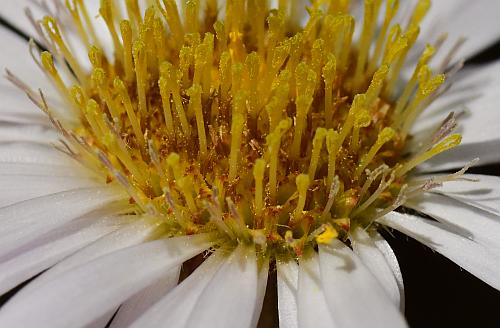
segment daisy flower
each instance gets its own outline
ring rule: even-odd
[[[437,0],[431,7],[430,1],[334,0],[292,1],[218,0],[36,1],[1,2],[2,18],[32,38],[28,44],[2,27],[0,34],[3,46],[0,57],[8,81],[0,81],[0,180],[0,294],[36,276],[0,309],[1,327],[256,327],[275,308],[262,301],[276,289],[280,327],[406,327],[402,312],[404,300],[402,276],[395,255],[379,231],[395,229],[439,252],[494,288],[500,288],[500,178],[465,173],[480,157],[483,164],[500,161],[500,119],[495,107],[500,63],[462,69],[462,61],[493,43],[499,35],[498,1]],[[276,276],[276,286],[266,284]]]

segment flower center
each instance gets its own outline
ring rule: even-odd
[[[77,57],[64,37],[67,31],[50,16],[41,21],[50,52],[42,52],[40,62],[65,100],[76,122],[65,121],[46,105],[42,106],[66,136],[68,145],[80,162],[106,174],[108,183],[119,183],[127,190],[138,214],[146,213],[161,221],[167,234],[174,235],[214,231],[227,243],[254,243],[262,252],[276,256],[300,256],[305,249],[335,238],[345,239],[353,227],[370,225],[375,219],[401,205],[410,192],[405,180],[408,172],[423,161],[458,144],[461,138],[442,128],[416,152],[409,154],[405,147],[413,122],[438,93],[444,81],[444,74],[433,74],[428,65],[435,47],[427,46],[401,89],[397,92],[409,53],[416,43],[420,23],[429,8],[429,1],[419,1],[405,27],[393,22],[398,11],[398,1],[389,0],[384,8],[381,0],[365,0],[360,36],[354,36],[355,19],[349,12],[349,0],[313,1],[307,12],[298,7],[299,1],[281,1],[278,9],[270,9],[266,1],[227,1],[224,18],[220,18],[217,1],[186,1],[180,9],[174,0],[159,1],[141,15],[137,1],[125,1],[128,20],[123,18],[118,5],[109,0],[101,1],[100,15],[106,25],[113,44],[110,57],[99,39],[83,0],[68,1],[69,18],[82,44],[87,47],[91,66],[90,72]],[[381,28],[375,33],[379,15],[383,18]]]

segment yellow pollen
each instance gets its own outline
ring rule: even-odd
[[[324,231],[316,237],[316,240],[318,244],[329,244],[333,239],[337,238],[339,234],[338,234],[337,230],[330,225],[329,224],[324,226]]]

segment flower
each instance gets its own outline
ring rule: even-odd
[[[469,56],[497,38],[495,10],[482,13],[484,3],[440,1],[423,23],[431,2],[420,0],[413,4],[376,0],[352,3],[352,13],[362,12],[362,18],[351,15],[349,1],[313,1],[305,15],[299,2],[281,2],[278,11],[259,1],[228,1],[220,20],[217,1],[187,1],[179,8],[174,0],[160,0],[147,8],[132,0],[121,6],[110,0],[101,0],[98,19],[94,21],[93,1],[41,2],[37,9],[51,14],[37,21],[32,11],[26,12],[35,26],[28,29],[45,50],[30,41],[30,55],[52,84],[39,80],[20,49],[22,43],[3,29],[0,34],[8,46],[1,60],[8,66],[7,76],[46,116],[37,115],[9,85],[0,88],[12,102],[3,99],[1,112],[7,144],[1,147],[2,175],[9,190],[1,194],[0,223],[0,292],[6,291],[45,270],[0,309],[0,324],[9,327],[78,327],[93,324],[104,326],[116,314],[111,325],[141,327],[171,326],[252,327],[258,323],[269,275],[276,267],[280,326],[285,327],[379,327],[407,325],[400,311],[404,289],[397,260],[378,230],[387,227],[400,231],[443,254],[496,289],[500,287],[498,204],[498,178],[465,174],[477,155],[489,163],[499,160],[498,115],[491,108],[495,95],[491,82],[483,86],[474,79],[494,78],[499,64],[460,72],[461,64],[454,59]],[[436,30],[462,31],[460,27],[443,24],[443,13],[450,13],[450,19],[482,16],[476,31],[468,25],[472,43],[436,36]],[[461,169],[453,174],[423,174],[451,168]],[[483,95],[470,98],[471,80]],[[456,103],[476,109],[466,113]],[[3,4],[9,11],[19,4]]]

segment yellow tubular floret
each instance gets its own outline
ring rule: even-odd
[[[459,144],[461,137],[453,132],[457,124],[455,115],[449,116],[439,129],[423,141],[421,149],[410,149],[412,125],[433,100],[446,90],[446,78],[440,67],[432,73],[430,63],[440,45],[427,46],[419,55],[416,51],[421,23],[430,8],[430,0],[419,0],[414,8],[402,15],[403,0],[362,0],[362,21],[357,21],[352,12],[354,0],[312,0],[305,11],[300,1],[277,1],[274,9],[270,1],[250,0],[185,0],[148,0],[145,7],[137,0],[102,0],[99,13],[90,13],[83,0],[65,0],[67,14],[57,13],[73,26],[62,25],[54,17],[44,17],[37,29],[47,51],[38,50],[34,42],[29,43],[32,56],[50,79],[64,102],[63,108],[57,108],[43,93],[32,90],[9,72],[8,78],[23,89],[48,116],[64,138],[64,151],[98,174],[106,183],[119,185],[128,193],[131,213],[150,216],[162,224],[163,233],[167,236],[214,232],[216,246],[234,247],[239,243],[252,243],[262,256],[294,260],[322,243],[327,244],[336,238],[348,240],[353,228],[374,229],[373,220],[403,204],[406,199],[431,188],[432,182],[417,188],[408,181],[408,176],[417,165]],[[97,36],[96,20],[108,27]],[[88,56],[77,55],[73,50],[84,47]],[[110,40],[110,47],[103,48],[100,38]],[[402,72],[411,72],[403,86]],[[442,65],[450,63],[454,47]]]
[[[314,180],[318,164],[320,158],[320,154],[322,149],[324,140],[327,134],[327,130],[323,128],[318,128],[316,131],[313,141],[313,145],[310,164],[308,172],[309,180],[312,181]]]
[[[233,109],[233,114],[231,128],[231,146],[229,160],[229,179],[234,180],[237,176],[239,165],[241,146],[242,138],[242,134],[245,126],[246,118],[246,96],[243,92],[239,92],[235,97],[235,103]]]
[[[278,163],[281,140],[284,134],[291,126],[291,119],[287,119],[281,121],[272,133],[271,133],[266,137],[266,141],[268,149],[269,165],[269,182],[268,186],[270,202],[274,205],[276,201],[276,197],[278,186]]]
[[[304,174],[299,174],[296,178],[296,184],[298,195],[298,200],[297,205],[295,211],[291,220],[291,224],[292,226],[298,222],[302,216],[307,197],[307,193],[310,183],[309,176]]]
[[[340,147],[340,137],[338,133],[330,129],[327,134],[326,142],[328,153],[328,165],[327,186],[332,184],[335,175],[336,169],[336,165],[337,153]]]
[[[196,119],[198,131],[199,150],[201,159],[203,159],[207,154],[207,142],[205,129],[205,125],[203,117],[201,95],[201,88],[197,83],[188,90],[188,94],[190,98],[189,106],[191,107],[191,111],[195,112]]]
[[[334,112],[333,93],[333,89],[335,81],[336,71],[336,60],[335,56],[331,55],[323,69],[323,75],[325,87],[325,123],[327,127],[331,127],[333,122],[332,121]]]
[[[382,146],[386,143],[392,140],[395,137],[396,133],[392,128],[385,127],[379,134],[376,141],[372,146],[369,151],[369,152],[362,156],[360,161],[356,170],[356,176],[359,176],[373,159]]]

